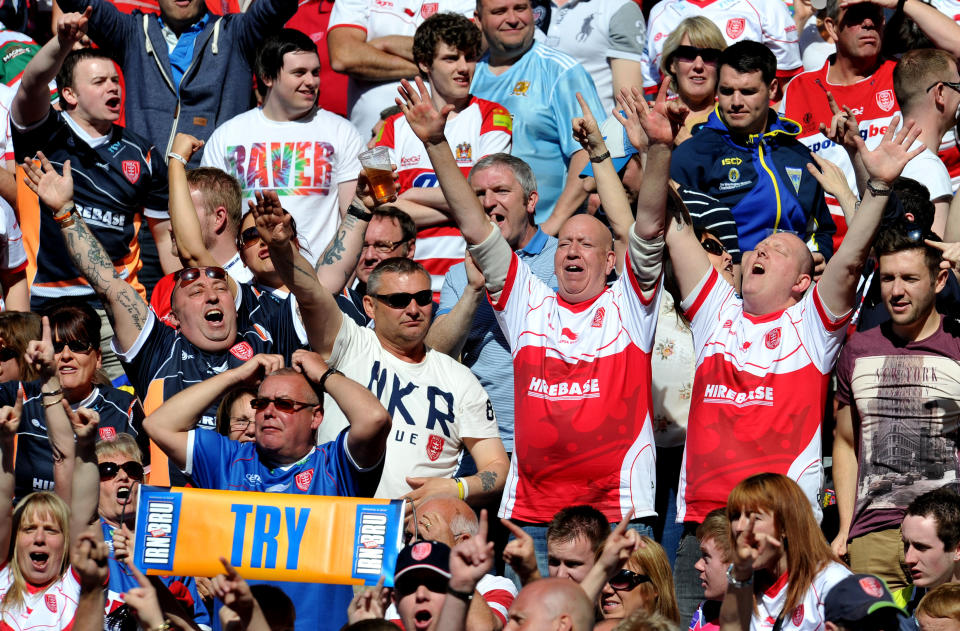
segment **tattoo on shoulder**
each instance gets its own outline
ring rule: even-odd
[[[481,481],[483,491],[492,491],[495,486],[497,478],[497,473],[490,471],[482,471],[477,474]]]

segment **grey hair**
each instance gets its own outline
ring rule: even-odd
[[[537,185],[535,176],[529,164],[517,157],[506,153],[495,153],[481,158],[473,167],[470,173],[470,178],[477,172],[496,166],[503,166],[509,168],[520,185],[524,195],[525,200],[529,199],[530,195],[537,190]]]

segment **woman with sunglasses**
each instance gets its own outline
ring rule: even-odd
[[[99,434],[101,438],[110,438],[122,433],[130,433],[146,445],[147,436],[141,429],[143,413],[139,403],[133,395],[113,387],[100,376],[100,318],[86,301],[68,300],[57,303],[49,309],[42,328],[41,341],[48,342],[52,349],[52,360],[33,356],[33,365],[41,376],[35,381],[16,381],[0,384],[0,405],[13,405],[19,391],[24,398],[23,417],[16,458],[16,498],[22,498],[34,490],[53,490],[55,481],[54,458],[47,437],[46,409],[64,399],[73,408],[86,407],[100,415]]]
[[[599,605],[603,619],[622,619],[641,607],[650,613],[659,613],[677,624],[680,620],[669,561],[663,548],[651,538],[644,536],[639,536],[639,544],[622,568],[608,580],[600,594]]]
[[[686,18],[665,40],[661,61],[661,74],[671,78],[671,89],[689,110],[683,129],[677,136],[676,145],[690,137],[694,126],[706,121],[715,106],[718,77],[718,61],[720,53],[727,45],[721,32],[711,20],[702,16]]]
[[[850,570],[839,562],[820,530],[806,495],[794,481],[782,474],[762,473],[743,480],[729,494],[726,511],[730,525],[734,559],[727,572],[728,584],[720,614],[720,626],[723,631],[816,631],[824,627],[823,600],[835,584],[851,574]]]

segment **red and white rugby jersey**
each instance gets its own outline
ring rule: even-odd
[[[654,514],[655,468],[650,361],[659,307],[659,284],[643,293],[631,263],[617,281],[592,300],[570,305],[534,275],[514,253],[502,292],[492,306],[513,355],[515,398],[515,446],[500,508],[500,516],[536,523],[547,523],[560,508],[577,504],[593,505],[615,523],[633,508],[635,518]]]
[[[711,510],[725,506],[729,492],[744,478],[762,472],[782,473],[797,481],[820,516],[817,500],[821,484],[821,425],[829,375],[840,351],[849,314],[836,318],[826,310],[816,289],[788,309],[759,317],[744,313],[742,301],[712,267],[699,288],[682,304],[691,323],[697,357],[683,465],[678,493],[677,521],[701,522]]]
[[[814,153],[837,164],[847,176],[848,184],[853,191],[858,191],[852,164],[845,149],[829,140],[818,130],[821,122],[829,126],[832,116],[827,97],[827,91],[831,92],[839,107],[849,106],[857,118],[861,135],[869,148],[873,149],[880,141],[894,115],[901,113],[894,93],[892,76],[896,61],[888,60],[870,77],[851,85],[835,85],[827,82],[828,60],[821,69],[802,73],[789,82],[780,105],[780,113],[801,125],[802,129],[798,139]],[[826,199],[837,228],[834,238],[835,253],[847,229],[843,214],[835,198],[827,193]]]
[[[841,563],[831,562],[817,574],[804,594],[803,601],[791,611],[784,612],[789,585],[786,572],[757,599],[757,608],[751,619],[750,631],[771,631],[775,625],[777,617],[783,612],[783,621],[781,629],[795,631],[821,631],[825,628],[824,607],[824,600],[831,589],[842,580],[851,575],[851,571]],[[883,593],[879,586],[880,580],[872,576],[861,580],[862,587],[872,593]]]
[[[667,36],[678,28],[679,24],[688,17],[703,16],[711,20],[723,34],[728,46],[740,41],[749,40],[764,43],[777,57],[777,76],[783,80],[792,76],[802,68],[798,31],[790,12],[783,0],[664,0],[652,6],[647,24],[647,44],[643,70],[643,82],[645,91],[655,91],[661,80],[660,69],[663,47]]]
[[[469,105],[445,124],[445,136],[465,177],[480,158],[498,152],[510,153],[512,140],[512,121],[510,113],[497,103],[472,97]],[[413,187],[438,187],[438,182],[423,144],[411,130],[402,113],[392,117],[385,122],[376,145],[389,147],[392,161],[398,166],[400,192]],[[437,300],[443,283],[443,278],[449,268],[463,260],[466,243],[455,223],[451,221],[418,230],[414,260],[422,264],[431,275],[431,285]]]
[[[62,631],[71,629],[75,618],[81,588],[71,566],[63,577],[45,589],[36,590],[28,586],[23,605],[13,609],[4,609],[0,614],[0,631]],[[10,565],[8,562],[0,571],[0,602],[4,598],[13,581]]]

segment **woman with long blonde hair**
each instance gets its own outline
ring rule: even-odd
[[[749,477],[738,484],[728,496],[727,517],[730,523],[733,561],[728,570],[728,586],[720,614],[721,631],[777,631],[786,630],[814,631],[823,627],[823,599],[832,586],[850,574],[850,570],[839,562],[820,530],[805,494],[793,480],[781,474],[764,473]]]

